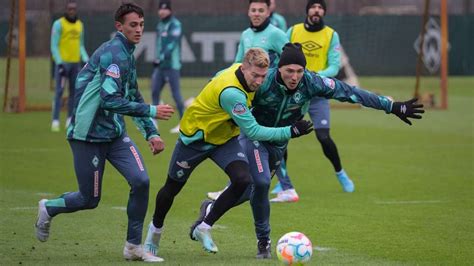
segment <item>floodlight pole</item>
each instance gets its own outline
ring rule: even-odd
[[[11,0],[11,4],[10,17],[8,34],[7,49],[6,69],[5,78],[4,100],[3,105],[3,112],[7,112],[8,101],[9,95],[10,70],[11,60],[11,53],[13,34],[13,30],[15,18],[16,9],[15,4],[15,0]]]
[[[26,53],[26,18],[25,14],[26,10],[26,0],[19,0],[19,31],[18,35],[19,39],[18,38],[19,44],[18,48],[19,50],[19,95],[18,108],[17,112],[24,112],[26,103],[25,82]]]
[[[430,0],[425,0],[424,10],[422,24],[421,32],[421,36],[419,46],[419,51],[417,59],[416,70],[416,79],[414,97],[419,98],[420,76],[421,76],[422,68],[423,52],[424,42],[426,31],[426,25],[428,20],[429,14]]]
[[[447,109],[448,105],[447,97],[448,98],[447,92],[448,88],[447,80],[448,78],[448,38],[449,40],[448,31],[448,19],[447,0],[441,0],[441,6],[440,10],[441,20],[441,74],[440,72],[441,78],[440,84],[441,90],[441,109]]]

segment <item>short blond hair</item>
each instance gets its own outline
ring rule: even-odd
[[[269,57],[266,51],[261,48],[250,48],[245,54],[242,64],[248,64],[252,66],[256,66],[262,68],[268,68],[270,63]]]

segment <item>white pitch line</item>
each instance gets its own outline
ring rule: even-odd
[[[35,193],[35,195],[42,196],[53,196],[54,194],[53,193],[43,192],[39,192]]]
[[[213,225],[212,228],[215,229],[227,229],[227,226],[223,225]]]
[[[127,209],[127,207],[119,206],[113,206],[115,207],[110,207],[115,210],[126,211]]]
[[[418,200],[416,201],[376,201],[375,204],[391,205],[395,205],[412,204],[434,204],[443,203],[447,201],[435,200]]]
[[[41,153],[58,151],[61,149],[51,148],[2,148],[4,149],[0,149],[0,152],[13,153],[31,153],[36,152]]]
[[[8,209],[12,210],[27,210],[36,209],[39,207],[13,207]]]
[[[312,249],[318,251],[322,252],[331,251],[336,249],[325,247],[321,247],[317,246]]]

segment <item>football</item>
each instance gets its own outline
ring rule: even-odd
[[[311,259],[313,251],[312,244],[310,240],[302,233],[298,232],[289,232],[281,237],[278,241],[276,247],[276,252],[279,260],[286,265],[302,265],[306,263]]]

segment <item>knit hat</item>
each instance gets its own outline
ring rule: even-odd
[[[306,59],[304,54],[302,50],[302,47],[300,43],[287,43],[283,48],[283,49],[278,66],[279,67],[286,65],[292,64],[296,64],[301,66],[306,67]]]
[[[160,0],[158,9],[167,9],[171,10],[171,1],[169,0]]]
[[[312,5],[316,4],[320,4],[324,10],[325,14],[326,12],[326,6],[327,8],[325,0],[308,0],[306,7],[306,13],[308,13],[308,11],[311,7]]]

